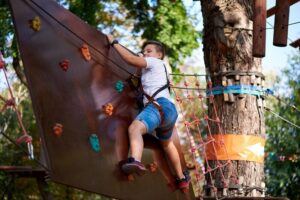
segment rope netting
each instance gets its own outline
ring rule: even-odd
[[[5,80],[4,81],[8,89],[8,97],[4,97],[0,95],[0,100],[5,104],[0,108],[0,112],[4,112],[7,108],[12,108],[16,114],[17,120],[22,132],[22,136],[18,137],[16,140],[16,144],[18,145],[22,143],[26,143],[27,145],[29,158],[34,160],[33,147],[32,142],[32,138],[28,133],[25,127],[20,113],[17,107],[15,98],[13,92],[13,90],[9,82],[4,59],[2,54],[0,51],[0,71],[2,71]],[[1,130],[2,134],[6,137],[6,134],[4,134],[3,130]]]
[[[225,175],[224,168],[227,167],[227,169],[231,168],[232,162],[229,158],[225,144],[222,142],[223,140],[224,133],[222,129],[220,118],[212,90],[212,83],[209,79],[207,82],[207,86],[201,88],[199,77],[200,76],[194,75],[192,80],[188,81],[185,75],[184,80],[181,86],[176,85],[171,87],[174,94],[179,112],[179,125],[183,124],[182,136],[188,141],[186,141],[188,148],[188,153],[192,155],[188,164],[193,169],[194,176],[191,176],[194,178],[193,182],[194,190],[197,196],[203,196],[203,186],[209,189],[215,194],[211,195],[217,197],[217,193],[218,191],[213,179],[213,173],[218,173],[224,188],[227,188],[229,183],[228,179]],[[210,164],[209,159],[205,151],[208,145],[211,145],[215,155],[217,155],[216,144],[222,147],[228,158],[227,160],[218,160],[216,159],[213,165]],[[213,138],[212,127],[213,123],[217,127],[218,133],[221,137],[221,140],[217,141]],[[238,178],[236,172],[233,171],[230,178],[231,182],[238,183]],[[207,99],[212,108],[212,118],[208,115]],[[204,181],[209,179],[209,183]],[[187,108],[192,105],[192,108]]]

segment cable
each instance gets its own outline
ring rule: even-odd
[[[171,88],[179,89],[186,90],[196,90],[207,91],[207,89],[205,88],[199,88],[185,87],[171,86]]]
[[[276,113],[269,108],[268,107],[264,107],[264,109],[270,112],[282,120],[291,125],[299,129],[300,129],[300,126],[299,126],[288,120]]]
[[[293,104],[287,103],[278,96],[277,96],[273,94],[269,94],[268,92],[267,97],[270,96],[274,98],[281,103],[282,103],[286,106],[290,107],[291,108],[299,113],[300,113],[300,109],[298,108]]]
[[[85,43],[89,45],[91,47],[96,51],[102,55],[102,56],[110,61],[118,67],[129,74],[133,76],[134,74],[130,72],[121,66],[113,60],[106,56],[102,52],[92,45],[87,41],[78,35],[66,26],[63,24],[57,19],[48,12],[35,2],[32,0],[30,0],[33,4],[45,13],[51,18],[64,28],[70,32]],[[133,53],[132,51],[123,46],[126,49],[130,52]]]
[[[186,74],[180,73],[182,74],[175,73],[171,73],[168,75],[177,76],[210,76],[206,74]]]

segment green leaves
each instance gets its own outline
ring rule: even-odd
[[[177,64],[183,63],[184,58],[191,55],[193,50],[199,47],[199,40],[201,35],[195,28],[190,20],[186,10],[182,1],[168,1],[170,0],[152,1],[151,6],[148,1],[142,0],[138,1],[138,0],[128,2],[128,1],[123,0],[124,5],[129,11],[129,15],[127,15],[127,19],[135,19],[133,32],[134,34],[141,33],[141,38],[148,40],[157,40],[161,42],[165,45],[167,54],[169,58],[171,66],[176,69]]]
[[[272,153],[273,156],[268,156],[266,160],[266,173],[268,192],[273,196],[286,196],[292,199],[300,199],[300,193],[299,189],[300,181],[300,130],[292,125],[288,124],[277,117],[269,113],[267,113],[266,119],[268,138],[266,146],[266,152]],[[290,58],[290,66],[283,71],[284,79],[282,82],[286,84],[282,87],[277,88],[277,91],[284,90],[285,92],[282,98],[282,102],[280,101],[273,102],[273,110],[281,116],[290,121],[298,125],[300,124],[300,112],[292,108],[291,105],[295,105],[296,108],[300,108],[300,52]],[[279,83],[278,81],[276,85],[278,87]]]

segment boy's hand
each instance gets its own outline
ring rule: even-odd
[[[109,44],[111,44],[113,41],[114,40],[112,35],[108,34],[107,36]]]

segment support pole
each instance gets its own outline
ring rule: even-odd
[[[281,47],[287,46],[288,28],[289,16],[289,12],[290,2],[286,0],[276,0],[276,6],[275,21],[274,34],[273,41],[273,45]]]
[[[266,0],[255,0],[254,9],[254,14],[253,33],[253,56],[256,57],[264,57],[265,55],[265,46],[266,40],[265,42],[266,36]]]

